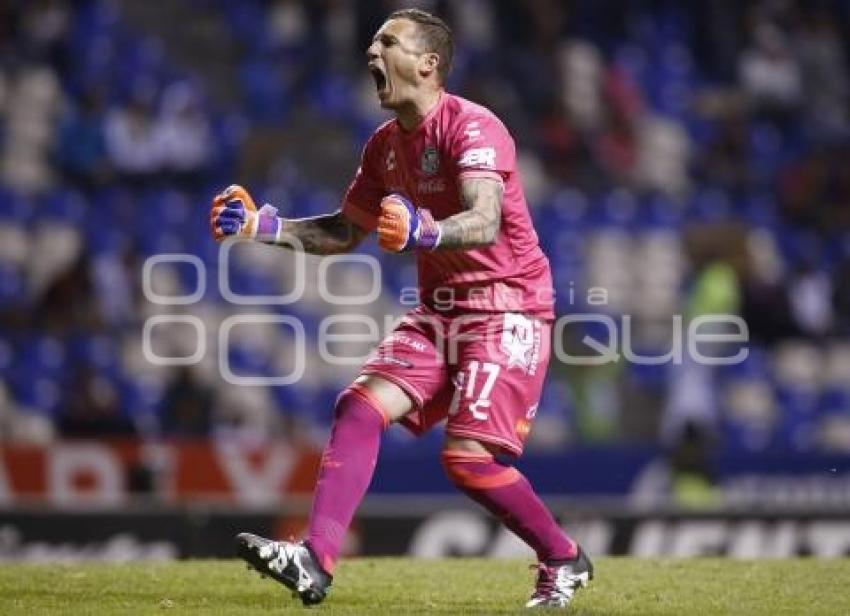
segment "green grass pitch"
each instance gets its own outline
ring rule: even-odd
[[[604,558],[596,562],[596,577],[589,589],[580,592],[566,613],[580,615],[657,614],[683,615],[742,614],[850,614],[850,560],[822,561],[802,559],[785,561],[651,560]],[[304,613],[305,609],[280,586],[245,569],[241,562],[235,561],[188,561],[166,564],[0,565],[0,614],[253,614]],[[385,558],[348,560],[340,564],[331,596],[320,606],[309,609],[312,614],[490,614],[529,613],[521,608],[532,586],[534,572],[528,569],[528,563],[518,561],[467,559],[434,561]]]

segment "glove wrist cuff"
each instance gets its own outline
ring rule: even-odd
[[[253,238],[260,242],[269,243],[277,243],[281,227],[281,220],[277,215],[278,209],[268,203],[258,210],[256,228]]]
[[[442,229],[440,223],[434,220],[429,210],[425,209],[419,209],[419,223],[418,236],[416,239],[416,246],[420,249],[433,251],[439,246],[442,233]]]

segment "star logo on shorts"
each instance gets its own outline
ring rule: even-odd
[[[524,341],[518,335],[514,335],[507,341],[503,341],[501,349],[507,354],[507,369],[517,367],[527,372],[531,363],[532,345]]]
[[[507,356],[507,369],[516,367],[528,373],[536,362],[535,351],[536,341],[539,339],[535,336],[536,328],[534,322],[521,314],[507,313],[505,317],[500,347]]]

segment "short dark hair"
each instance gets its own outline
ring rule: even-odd
[[[419,33],[419,37],[425,45],[429,53],[436,53],[440,56],[437,71],[442,84],[446,82],[451,65],[453,53],[453,34],[450,28],[441,18],[420,9],[410,8],[395,11],[387,17],[387,21],[394,19],[406,19],[415,23]]]

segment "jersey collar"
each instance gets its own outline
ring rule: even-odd
[[[413,137],[426,127],[437,114],[445,103],[448,96],[445,90],[441,88],[438,101],[414,129],[410,132],[406,132],[396,118],[395,122],[398,134],[403,138],[408,139]]]

